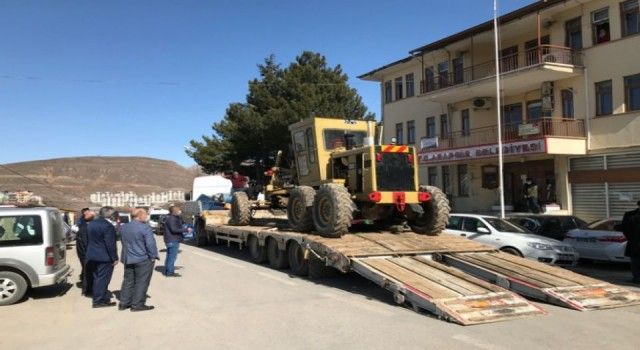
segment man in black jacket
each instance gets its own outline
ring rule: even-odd
[[[116,242],[116,231],[112,223],[106,219],[116,220],[116,212],[114,208],[106,206],[100,209],[99,218],[92,221],[88,228],[88,241],[86,255],[87,275],[87,284],[90,277],[92,281],[91,285],[93,298],[93,307],[96,308],[102,307],[115,306],[116,302],[111,302],[111,294],[108,290],[108,286],[111,280],[114,268],[118,262]]]
[[[615,227],[616,230],[622,231],[627,240],[627,243],[625,251],[625,255],[629,257],[631,262],[632,278],[633,276],[632,282],[640,285],[640,201],[637,202],[638,207],[634,210],[625,213],[621,224]]]
[[[81,272],[79,277],[82,288],[82,293],[86,295],[91,293],[91,287],[86,284],[85,277],[86,251],[87,247],[88,233],[88,223],[94,219],[95,213],[91,209],[87,208],[83,208],[81,211],[81,216],[77,223],[76,246],[76,250],[78,258],[80,262],[81,268]]]
[[[180,277],[180,275],[175,273],[175,262],[176,262],[179,249],[179,245],[183,238],[183,233],[187,232],[191,232],[191,228],[183,228],[183,222],[181,209],[177,206],[174,205],[169,208],[170,214],[165,218],[164,225],[165,226],[164,233],[164,240],[167,248],[167,252],[164,269],[164,275],[167,277]]]

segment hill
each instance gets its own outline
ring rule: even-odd
[[[193,178],[198,175],[194,170],[185,168],[172,161],[141,157],[73,157],[5,164],[8,169],[0,167],[0,190],[16,191],[21,190],[29,190],[43,197],[46,204],[62,208],[76,210],[83,206],[88,205],[90,194],[97,191],[106,192],[132,191],[141,194],[171,190],[182,190],[186,192],[191,190]]]

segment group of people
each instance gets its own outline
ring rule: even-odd
[[[82,287],[82,293],[86,296],[91,296],[93,308],[111,307],[116,305],[108,288],[113,272],[120,260],[124,266],[124,275],[120,295],[119,310],[143,311],[152,310],[154,306],[146,305],[147,293],[154,268],[155,261],[160,259],[152,229],[147,223],[149,214],[145,208],[135,208],[132,212],[132,221],[116,228],[118,212],[112,207],[101,207],[97,219],[95,212],[87,208],[82,209],[78,225],[76,249],[81,265],[80,279]],[[175,272],[175,264],[183,233],[191,232],[191,228],[184,228],[180,207],[172,206],[165,222],[164,240],[167,248],[167,253],[163,273],[167,277],[180,277]],[[117,250],[117,231],[121,239],[122,247],[120,259]]]
[[[625,255],[630,258],[632,275],[632,283],[636,284],[640,284],[640,200],[637,203],[638,208],[634,210],[629,211],[624,214],[622,221],[619,225],[616,225],[615,229],[622,232],[627,240],[625,251]]]

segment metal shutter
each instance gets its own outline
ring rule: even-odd
[[[605,183],[597,183],[595,184],[571,184],[572,194],[572,198],[573,214],[582,219],[588,222],[607,217],[606,216],[606,200]]]
[[[621,218],[625,212],[637,208],[637,203],[640,198],[640,185],[639,181],[634,183],[609,183],[609,201],[610,217],[615,218]]]
[[[640,167],[640,153],[627,153],[629,154],[607,155],[607,168],[610,169],[622,168],[635,167]]]
[[[576,171],[583,170],[597,170],[604,169],[604,156],[594,156],[590,157],[572,158],[570,160],[570,170]]]

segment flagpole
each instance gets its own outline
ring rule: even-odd
[[[498,144],[499,170],[499,185],[500,207],[500,216],[503,220],[505,217],[504,183],[503,168],[503,152],[502,135],[501,104],[501,91],[499,55],[498,17],[497,10],[497,0],[493,0],[494,22],[494,35],[495,57],[496,83],[496,98],[497,122]]]

